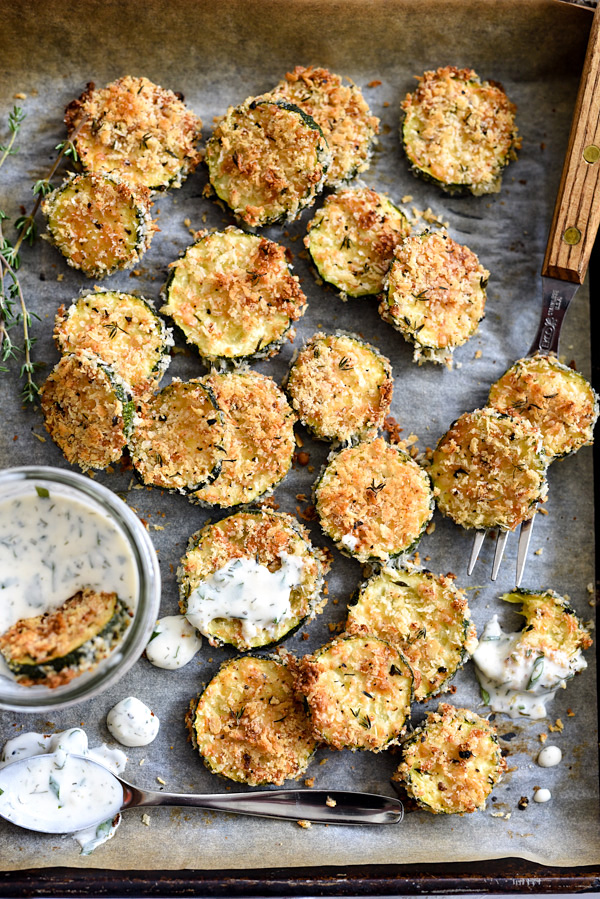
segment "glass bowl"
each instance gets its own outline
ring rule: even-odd
[[[107,488],[84,476],[62,469],[39,466],[29,466],[0,471],[0,512],[5,502],[32,497],[44,498],[59,495],[62,508],[72,504],[74,509],[80,509],[82,503],[95,517],[100,516],[111,533],[115,534],[129,557],[119,554],[119,560],[129,568],[129,603],[132,609],[132,620],[115,648],[91,670],[84,671],[67,683],[52,687],[39,685],[25,686],[6,673],[7,668],[3,661],[3,671],[0,675],[0,709],[25,712],[41,712],[60,709],[91,699],[123,677],[143,652],[158,616],[161,582],[156,552],[145,528],[137,517],[120,498]],[[0,571],[0,586],[18,570],[5,562]],[[48,532],[59,533],[60,520],[52,521],[52,506],[44,517],[49,519]],[[34,527],[39,523],[29,518],[26,522]],[[44,607],[27,615],[41,614]],[[68,593],[59,603],[70,597]]]

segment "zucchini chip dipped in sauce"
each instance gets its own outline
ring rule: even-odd
[[[250,98],[238,107],[230,107],[225,116],[217,125],[206,146],[206,158],[210,182],[217,196],[226,203],[241,222],[252,228],[295,219],[304,208],[312,204],[322,188],[331,157],[323,132],[313,118],[294,105],[283,101],[274,102],[260,98]]]
[[[502,754],[495,729],[487,720],[469,710],[441,703],[437,711],[429,713],[425,721],[402,746],[403,760],[392,778],[400,783],[420,807],[435,814],[462,814],[474,812],[485,807],[486,799],[499,781],[507,766]]]
[[[407,237],[395,252],[379,307],[380,315],[415,346],[414,361],[428,360],[451,365],[453,348],[463,344],[472,336],[484,314],[489,273],[479,262],[477,256],[467,247],[459,244],[442,231],[417,234]]]
[[[102,278],[116,271],[133,267],[149,247],[155,228],[150,213],[149,192],[144,188],[134,188],[127,182],[113,175],[88,173],[71,175],[43,200],[42,209],[47,218],[47,227],[50,240],[61,252],[70,266],[80,270],[89,277]]]
[[[84,470],[92,468],[102,469],[119,460],[133,429],[134,417],[134,405],[129,387],[112,368],[97,357],[82,351],[62,357],[41,388],[41,405],[46,428],[69,462],[78,465]]]
[[[42,685],[53,688],[68,683],[77,676],[96,667],[112,650],[130,624],[132,612],[115,593],[98,592],[86,588],[73,596],[56,609],[37,616],[17,621],[10,629],[0,636],[0,652],[18,682],[27,686]]]
[[[175,379],[156,395],[141,400],[138,406],[136,424],[129,443],[129,449],[134,467],[143,483],[183,493],[190,493],[213,481],[219,474],[224,453],[224,417],[209,385],[200,379],[185,382]]]
[[[180,607],[183,614],[213,645],[230,644],[243,651],[273,644],[290,635],[296,628],[322,611],[326,599],[320,595],[325,574],[329,567],[328,553],[312,545],[308,532],[293,516],[266,509],[256,509],[236,513],[216,523],[207,524],[192,537],[178,573],[180,585]]]
[[[81,164],[86,171],[97,173],[114,173],[133,186],[157,190],[181,186],[182,181],[197,167],[201,157],[197,144],[201,137],[201,119],[185,106],[180,95],[154,84],[145,77],[125,76],[98,90],[90,82],[80,98],[71,102],[65,112],[65,121],[70,137],[81,124],[73,139]]]
[[[580,373],[561,363],[555,356],[539,354],[519,360],[491,387],[488,403],[501,412],[524,417],[539,427],[542,433],[544,448],[550,461],[575,452],[583,446],[593,442],[593,431],[598,415],[598,397],[590,384]]]
[[[383,289],[385,277],[389,269],[395,249],[410,232],[410,226],[406,217],[389,199],[368,188],[346,188],[328,196],[323,205],[308,224],[308,232],[304,241],[320,277],[340,290],[343,299],[379,293]]]
[[[340,551],[355,558],[360,562],[378,561],[384,562],[409,551],[415,546],[433,515],[434,501],[429,475],[404,451],[378,438],[372,441],[365,441],[333,454],[315,486],[316,508],[323,531],[333,540]]]
[[[317,333],[302,348],[293,362],[286,380],[285,389],[300,420],[317,439],[343,443],[371,436],[382,426],[390,408],[393,388],[392,370],[388,359],[375,348],[356,335],[342,332],[329,335]]]
[[[547,490],[546,474],[547,458],[542,445],[542,435],[538,428],[525,419],[502,414],[493,409],[485,408],[463,414],[440,440],[434,454],[429,472],[434,485],[437,505],[441,512],[463,527],[480,529],[496,527],[511,531],[530,515],[535,504],[545,497]]]
[[[252,786],[268,784],[281,785],[285,780],[298,778],[305,772],[317,746],[302,699],[295,693],[293,665],[291,658],[286,662],[279,659],[247,656],[226,662],[196,700],[192,702],[186,720],[192,742],[209,770],[226,778]]]
[[[163,290],[165,304],[160,311],[170,316],[184,334],[188,342],[194,344],[207,364],[241,363],[270,357],[279,351],[286,337],[291,336],[292,324],[306,312],[307,300],[288,262],[286,248],[272,241],[231,227],[222,232],[201,232],[196,243],[188,249],[182,258],[171,265],[171,274]]]
[[[379,119],[371,114],[368,106],[358,86],[350,80],[346,82],[339,76],[323,68],[296,66],[276,87],[265,96],[277,100],[284,100],[297,106],[313,117],[322,130],[332,154],[332,160],[326,176],[325,184],[329,187],[336,187],[368,168],[373,141],[379,129]]]
[[[202,380],[214,394],[216,401],[224,416],[225,426],[221,470],[216,480],[192,494],[192,500],[204,505],[214,505],[225,508],[252,502],[274,488],[285,476],[291,467],[295,444],[294,425],[296,418],[283,393],[272,378],[253,371],[238,371],[229,373],[213,373]]]
[[[135,295],[112,291],[96,291],[77,298],[68,308],[61,306],[58,310],[55,321],[54,338],[61,353],[65,354],[82,349],[94,354],[113,367],[118,374],[133,388],[134,393],[139,394],[152,391],[158,384],[170,362],[169,348],[174,344],[171,331],[149,301]]]
[[[298,690],[305,696],[315,734],[326,743],[336,749],[367,750],[378,752],[395,743],[404,732],[409,719],[413,679],[410,667],[397,649],[374,636],[342,635],[299,662]]]
[[[414,173],[435,183],[444,190],[451,193],[470,192],[476,196],[499,191],[503,169],[514,158],[521,145],[514,119],[516,108],[508,99],[502,85],[493,81],[482,81],[473,69],[446,66],[433,71],[426,71],[420,79],[416,91],[407,94],[402,104],[401,138],[406,155]]]
[[[362,584],[349,605],[346,632],[372,635],[384,640],[400,650],[411,667],[414,678],[414,696],[417,701],[423,701],[448,689],[452,678],[477,646],[476,634],[465,594],[455,587],[452,576],[437,576],[430,572],[413,566],[399,569],[384,568]]]

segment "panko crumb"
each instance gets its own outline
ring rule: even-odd
[[[297,821],[298,826],[304,829],[311,829],[313,824],[309,821],[305,819],[301,819]]]
[[[543,732],[539,734],[538,738],[541,743],[545,743],[548,737],[548,733]]]
[[[336,807],[337,803],[332,797],[328,796],[327,795],[326,801],[326,805],[331,808]]]
[[[150,820],[151,822],[150,816],[146,813],[144,813],[141,818],[141,820],[142,824],[146,826],[150,826]]]
[[[306,787],[310,788],[314,787],[315,781],[315,777],[310,777],[312,778],[306,778],[304,782]]]
[[[562,732],[564,729],[564,725],[561,719],[557,718],[554,725],[549,725],[549,732]]]

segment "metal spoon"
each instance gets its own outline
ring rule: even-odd
[[[160,806],[187,806],[255,816],[347,825],[372,824],[393,824],[403,820],[403,805],[398,799],[379,795],[351,791],[298,789],[219,794],[183,794],[143,790],[126,782],[92,759],[69,754],[69,758],[90,766],[90,781],[94,780],[94,774],[102,776],[104,787],[122,789],[122,804],[117,797],[112,815],[130,808]],[[105,813],[98,820],[98,811],[93,808],[84,808],[76,824],[67,829],[59,814],[53,815],[51,820],[36,819],[35,810],[29,814],[17,797],[19,785],[25,782],[37,760],[48,759],[48,753],[15,761],[0,770],[0,816],[27,829],[48,833],[59,833],[79,831],[100,823],[110,816]],[[37,785],[46,786],[45,782]]]

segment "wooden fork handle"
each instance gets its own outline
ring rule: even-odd
[[[542,270],[543,275],[579,283],[583,283],[600,222],[600,65],[600,1],[595,11],[570,134],[569,142]]]

